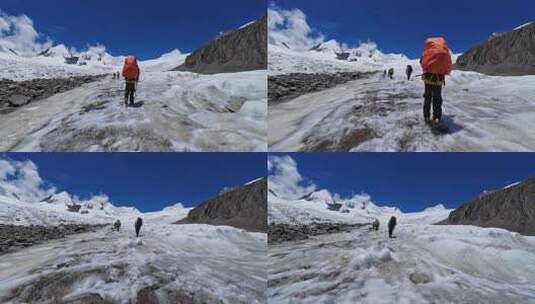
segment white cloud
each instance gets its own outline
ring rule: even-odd
[[[13,16],[8,15],[0,10],[0,49],[3,49],[4,51],[13,50],[18,54],[24,56],[34,55],[47,49],[52,46],[52,41],[42,36],[34,27],[33,21],[27,15]]]
[[[316,190],[316,185],[305,180],[305,179],[299,172],[297,168],[297,164],[294,159],[289,156],[270,156],[268,160],[268,168],[269,174],[268,181],[270,190],[274,191],[279,196],[288,199],[296,199]]]
[[[15,161],[7,159],[0,159],[0,191],[9,195],[14,194],[22,200],[30,202],[36,202],[55,193],[56,191],[55,187],[47,185],[42,179],[38,171],[38,167],[31,161]]]
[[[35,29],[32,19],[25,15],[15,16],[8,15],[0,9],[0,51],[9,52],[14,51],[21,56],[34,56],[54,46],[54,41],[47,37],[45,37]],[[66,52],[59,52],[64,56],[69,55],[63,53],[69,53],[75,55],[80,55],[85,54],[97,57],[107,55],[105,46],[99,43],[92,45],[87,45],[86,49],[80,51],[73,47],[69,47],[62,45],[56,45],[56,47],[64,48]]]
[[[281,46],[285,44],[293,49],[302,50],[310,49],[312,47],[320,43],[324,42],[324,36],[319,32],[311,28],[307,21],[307,17],[301,10],[297,9],[287,10],[281,9],[274,5],[271,5],[268,9],[268,22],[269,44]]]
[[[312,192],[319,190],[317,185],[312,181],[309,180],[299,172],[297,163],[291,156],[285,155],[287,156],[270,156],[268,159],[268,169],[269,173],[268,180],[268,187],[280,197],[287,199],[298,199]],[[327,190],[323,190],[330,193],[335,201],[344,201],[348,204],[357,205],[359,206],[363,203],[368,203],[372,201],[371,196],[365,193],[354,194],[350,197],[344,197],[336,193],[332,193]]]
[[[299,9],[284,10],[272,3],[268,9],[268,18],[269,44],[274,45],[281,46],[285,45],[295,50],[307,50],[321,43],[325,48],[337,51],[353,49],[363,57],[370,57],[376,53],[380,52],[376,43],[370,41],[354,43],[350,45],[344,42],[340,42],[333,39],[328,40],[322,33],[316,30],[308,23],[306,14]]]

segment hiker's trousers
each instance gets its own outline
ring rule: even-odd
[[[126,81],[125,94],[125,103],[133,105],[135,101],[134,99],[135,97],[136,83],[132,81]]]
[[[433,119],[437,119],[441,120],[443,115],[442,110],[442,105],[443,101],[442,96],[442,86],[440,85],[425,84],[424,102],[424,106],[423,110],[425,119],[429,119],[431,116],[431,104],[433,108]]]

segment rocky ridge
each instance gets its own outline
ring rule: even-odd
[[[269,103],[279,103],[293,99],[303,95],[328,89],[351,81],[369,77],[376,73],[346,72],[339,72],[341,73],[329,74],[314,74],[296,73],[273,76],[269,76],[268,81],[268,99]]]
[[[56,94],[68,91],[88,83],[103,79],[102,75],[98,76],[81,76],[66,78],[40,79],[36,79],[18,82],[6,79],[0,80],[0,114],[6,114],[15,111],[17,108],[38,100],[45,99]]]
[[[220,34],[217,38],[206,45],[200,48],[187,57],[185,63],[175,69],[178,71],[186,71],[204,74],[231,73],[235,72],[255,70],[267,70],[267,16],[262,17],[264,18],[231,32]]]
[[[439,224],[458,225],[472,225],[482,227],[486,227],[501,228],[520,233],[524,235],[535,235],[535,178],[528,178],[522,182],[494,191],[486,192],[469,202],[461,206],[452,212],[447,219]]]
[[[267,232],[267,179],[264,178],[243,186],[230,189],[208,200],[199,206],[190,211],[185,219],[181,220],[176,224],[191,224],[196,223],[200,224],[221,225],[225,225],[256,232]]]

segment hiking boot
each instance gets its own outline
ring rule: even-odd
[[[440,119],[438,118],[434,118],[432,122],[432,123],[434,126],[438,126],[440,123]]]
[[[431,124],[432,122],[432,121],[429,117],[425,117],[424,119],[426,124]]]

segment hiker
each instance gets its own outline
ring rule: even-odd
[[[135,227],[136,237],[139,237],[139,234],[142,224],[143,221],[142,220],[140,217],[138,217],[135,223]]]
[[[413,71],[413,69],[412,65],[407,65],[406,72],[407,76],[407,80],[409,80],[409,82]]]
[[[442,109],[442,105],[443,101],[442,96],[442,87],[445,86],[445,76],[450,74],[452,70],[452,61],[449,48],[444,38],[440,37],[435,38],[430,38],[426,40],[423,54],[420,60],[423,72],[422,78],[425,84],[424,103],[424,107],[423,109],[425,122],[434,126],[438,126],[442,119],[443,114]],[[431,104],[433,108],[433,116],[431,120]]]
[[[116,220],[114,224],[114,229],[117,231],[119,231],[121,226],[121,224],[120,220]]]
[[[383,77],[384,78],[388,77],[387,76],[387,70],[384,70]]]
[[[390,79],[393,79],[394,73],[394,68],[390,68],[388,71],[388,75]]]
[[[389,221],[388,224],[389,239],[390,238],[394,237],[392,235],[396,225],[397,221],[397,220],[395,216],[392,216]]]
[[[126,56],[122,74],[126,82],[125,91],[125,106],[134,105],[134,101],[135,97],[137,83],[139,80],[140,75],[140,71],[137,60],[136,56]]]
[[[373,230],[378,231],[379,229],[380,223],[378,219],[375,219],[375,220],[372,225]]]

